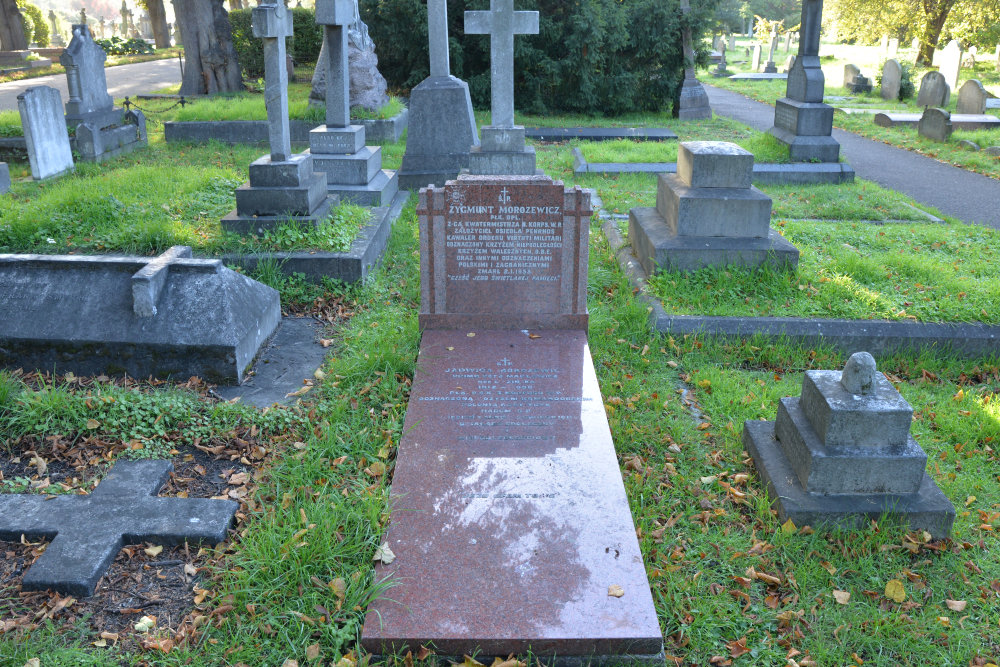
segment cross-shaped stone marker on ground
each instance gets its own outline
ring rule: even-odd
[[[235,501],[206,499],[159,498],[154,495],[166,482],[174,466],[168,461],[119,461],[90,495],[71,495],[51,496],[16,494],[0,494],[0,540],[51,539],[49,546],[23,577],[22,590],[51,590],[81,598],[92,595],[98,582],[123,545],[150,541],[160,544],[179,544],[185,541],[214,543],[223,542],[238,506]]]
[[[287,161],[291,153],[289,117],[287,91],[288,83],[285,37],[292,37],[292,23],[290,11],[282,4],[262,4],[252,10],[252,28],[254,36],[263,40],[265,68],[265,102],[268,119],[269,139],[272,162]]]

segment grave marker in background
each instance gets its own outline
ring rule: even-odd
[[[944,76],[938,71],[930,71],[922,77],[917,99],[917,105],[924,107],[930,106],[939,107],[946,107],[950,99],[950,88],[946,81]]]
[[[707,94],[697,77],[695,66],[695,55],[690,27],[685,27],[682,34],[682,45],[685,62],[685,72],[679,99],[678,118],[683,119],[711,119],[712,111]],[[681,0],[680,7],[683,14],[687,14],[690,10],[689,0]]]
[[[952,40],[948,44],[938,55],[937,62],[939,66],[939,70],[943,75],[951,90],[958,90],[958,85],[961,67],[963,53],[960,45],[957,40]]]
[[[901,86],[902,74],[902,68],[898,61],[894,59],[890,59],[884,64],[882,73],[881,94],[882,99],[888,101],[898,101]]]
[[[59,91],[54,88],[42,86],[28,88],[18,96],[18,106],[23,128],[32,175],[35,180],[42,180],[58,176],[74,170],[73,159]]]
[[[976,79],[970,79],[965,82],[959,90],[956,111],[957,114],[985,114],[988,95],[981,82]]]

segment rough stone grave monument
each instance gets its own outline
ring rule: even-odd
[[[74,170],[74,166],[67,128],[63,115],[61,97],[57,89],[45,86],[29,87],[17,98],[32,176],[36,180],[42,180],[58,176]]]
[[[198,498],[160,498],[155,495],[168,480],[174,466],[169,461],[147,460],[143,461],[119,461],[91,493],[83,495],[0,494],[0,540],[9,541],[51,539],[45,551],[23,576],[21,589],[25,591],[48,590],[80,598],[92,595],[99,581],[124,545],[150,541],[163,545],[182,544],[186,542],[215,544],[224,541],[238,506],[236,501]]]
[[[481,34],[490,36],[491,84],[491,125],[481,128],[481,144],[470,148],[470,173],[482,175],[530,175],[536,172],[535,149],[525,145],[525,131],[523,126],[516,126],[514,122],[514,47],[514,36],[520,34],[535,34],[539,32],[538,11],[513,11],[513,0],[490,0],[490,11],[465,11],[465,34]]]
[[[350,117],[350,91],[348,49],[348,27],[355,21],[354,0],[316,0],[316,23],[323,26],[327,45],[326,78],[326,124],[310,131],[309,140],[310,148],[303,154],[312,156],[316,169],[326,174],[328,192],[339,196],[341,200],[367,206],[389,205],[398,190],[398,178],[394,171],[382,169],[381,146],[365,146],[366,134],[364,125],[352,125]]]
[[[950,113],[944,109],[928,107],[924,111],[918,123],[918,134],[923,137],[939,142],[947,142],[950,138],[953,132],[953,126]]]
[[[924,107],[946,107],[950,100],[951,90],[945,79],[944,75],[937,71],[930,71],[922,77],[917,99],[917,105]]]
[[[878,370],[871,354],[861,352],[853,354],[842,371],[814,370],[804,373],[801,396],[780,399],[776,421],[745,421],[742,439],[767,489],[781,522],[791,519],[796,526],[862,528],[871,520],[898,519],[911,530],[927,530],[935,539],[949,536],[956,510],[926,472],[926,455],[909,432],[914,410]]]
[[[0,367],[53,370],[81,375],[129,375],[135,377],[188,377],[195,375],[216,383],[239,383],[260,348],[274,332],[281,320],[280,301],[277,291],[225,267],[219,259],[191,259],[191,248],[177,245],[156,258],[109,256],[29,255],[0,255],[0,363]]]
[[[127,114],[123,109],[114,107],[113,100],[108,93],[104,64],[107,56],[104,51],[94,40],[89,28],[85,24],[72,25],[72,38],[69,45],[60,56],[60,62],[65,68],[69,98],[65,106],[66,112],[65,123],[76,130],[76,149],[82,161],[99,161],[137,149],[147,145],[146,123],[143,114],[137,110],[130,110]]]
[[[454,179],[461,170],[469,166],[470,147],[479,146],[479,137],[475,121],[468,84],[450,74],[446,0],[427,0],[430,61],[430,76],[412,89],[409,104],[410,114],[406,148],[398,175],[400,188],[414,189],[431,184],[443,185],[447,180]]]
[[[586,664],[590,660],[612,663],[633,658],[663,661],[662,639],[587,341],[587,273],[591,194],[539,175],[462,175],[442,187],[422,188],[417,210],[420,224],[422,342],[390,494],[391,517],[385,541],[395,560],[376,565],[376,579],[395,583],[368,607],[361,645],[375,656],[404,653],[432,643],[439,656],[476,655],[478,659],[514,654]],[[516,25],[509,15],[493,25],[512,39]],[[506,117],[494,107],[494,120]]]
[[[957,91],[963,55],[960,43],[956,40],[951,40],[944,49],[936,54],[935,63],[939,66],[939,70],[945,78],[951,90]]]
[[[221,220],[221,224],[226,231],[244,234],[259,234],[280,224],[291,222],[305,226],[316,226],[327,218],[330,209],[337,201],[337,196],[328,196],[327,175],[319,172],[309,151],[293,155],[291,148],[288,108],[285,38],[292,35],[292,13],[280,4],[260,4],[252,10],[252,26],[254,35],[264,41],[265,77],[265,103],[267,112],[270,153],[254,161],[249,168],[249,181],[235,190],[236,209]]]
[[[984,114],[986,111],[986,106],[988,94],[979,80],[975,79],[970,79],[965,82],[958,91],[958,97],[956,111],[957,114]]]
[[[898,100],[901,87],[902,73],[902,68],[898,61],[894,59],[889,59],[884,64],[882,73],[881,92],[881,96],[883,100],[894,102]]]
[[[834,109],[823,103],[825,80],[818,54],[819,48],[823,0],[803,0],[801,16],[801,36],[797,58],[788,76],[786,96],[776,101],[774,126],[768,132],[789,148],[789,153],[792,161],[838,162],[840,145],[832,136]]]
[[[655,208],[636,207],[629,211],[629,237],[639,262],[650,276],[659,271],[692,271],[709,266],[729,266],[752,267],[768,264],[781,268],[796,268],[799,251],[770,226],[771,199],[751,185],[754,155],[731,142],[681,142],[678,153],[677,174],[660,174]]]
[[[678,118],[683,119],[711,119],[712,111],[707,94],[697,77],[695,66],[695,55],[690,27],[685,27],[682,34],[683,49],[685,64],[685,72],[679,99]],[[690,5],[689,0],[681,0],[680,6],[682,13],[686,14],[690,12]]]

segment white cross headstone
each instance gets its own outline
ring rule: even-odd
[[[513,11],[513,0],[490,0],[490,11],[465,11],[465,33],[470,34],[488,34],[491,38],[491,104],[492,110],[491,123],[494,128],[514,128],[513,74],[514,34],[539,34],[539,15],[537,11]]]
[[[288,161],[291,151],[288,102],[287,93],[288,79],[286,57],[285,38],[292,36],[292,14],[281,2],[277,4],[262,4],[252,9],[252,27],[254,36],[263,40],[265,67],[265,103],[268,119],[268,131],[272,162]]]

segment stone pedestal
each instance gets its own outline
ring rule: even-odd
[[[872,80],[860,74],[858,74],[851,83],[847,84],[846,87],[850,92],[855,94],[870,93],[873,89]]]
[[[467,83],[453,76],[428,77],[412,90],[409,103],[409,127],[406,149],[398,175],[400,188],[415,190],[431,184],[443,186],[446,181],[456,178],[460,171],[469,166],[470,147],[480,144]]]
[[[686,76],[681,89],[679,104],[678,117],[683,120],[694,119],[712,119],[712,111],[708,97],[701,83],[693,76]]]
[[[766,62],[763,71],[765,73],[777,73],[776,63],[770,60]]]
[[[480,145],[470,147],[469,173],[475,175],[536,175],[536,160],[535,149],[525,145],[525,131],[523,126],[503,127],[486,126],[482,128]]]
[[[332,127],[325,124],[310,131],[310,148],[304,153],[312,157],[316,171],[325,173],[327,181],[327,191],[332,195],[339,196],[340,200],[366,206],[380,206],[389,204],[398,190],[398,180],[395,171],[381,169],[381,146],[365,146],[365,129],[363,125],[351,125],[344,127]]]
[[[732,143],[722,142],[685,142],[679,146],[677,174],[661,174],[659,178],[656,208],[631,208],[629,236],[638,260],[649,275],[657,271],[691,271],[710,266],[756,267],[765,264],[795,269],[800,252],[770,226],[771,199],[752,186],[753,155]]]
[[[833,108],[823,103],[823,97],[825,80],[817,56],[800,56],[796,60],[789,74],[786,97],[777,101],[775,107],[775,124],[768,132],[788,146],[791,159],[798,162],[814,161],[825,162],[837,162],[839,158],[839,143],[832,138]]]
[[[842,371],[808,371],[804,377],[801,398],[790,397],[780,400],[776,422],[746,421],[742,439],[768,489],[781,521],[791,519],[795,525],[862,527],[871,519],[890,517],[900,520],[914,530],[926,530],[938,539],[949,535],[955,516],[954,508],[925,472],[927,456],[909,433],[913,409],[875,367],[874,359],[866,352],[854,354]]]

